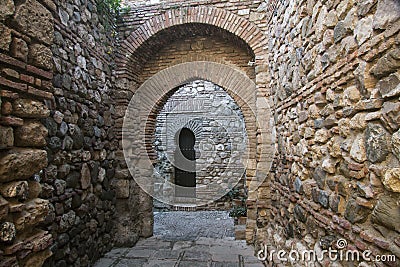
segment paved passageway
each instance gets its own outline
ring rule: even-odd
[[[95,267],[130,267],[134,266],[159,267],[163,266],[180,267],[209,267],[234,267],[238,266],[255,267],[262,267],[263,265],[253,255],[255,250],[250,246],[246,245],[245,241],[234,240],[234,227],[232,218],[229,217],[227,212],[217,211],[187,212],[177,211],[179,212],[165,212],[155,213],[154,236],[150,238],[139,241],[134,248],[120,248],[114,249],[97,262]]]

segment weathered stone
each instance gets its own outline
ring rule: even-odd
[[[395,73],[391,74],[386,78],[379,81],[377,85],[377,89],[378,89],[382,97],[385,98],[396,96],[400,95],[400,81],[399,74]]]
[[[88,189],[91,183],[91,178],[90,169],[87,163],[85,163],[82,165],[81,174],[81,185],[82,189]]]
[[[338,22],[338,18],[335,10],[330,10],[328,14],[327,15],[324,20],[324,24],[329,28],[333,28]]]
[[[400,192],[400,168],[395,168],[391,169],[388,169],[385,174],[383,181],[382,181],[385,186],[389,191],[396,192]]]
[[[360,134],[358,135],[357,135],[351,147],[350,154],[351,158],[360,163],[361,163],[368,159],[367,158],[366,151],[364,135]]]
[[[378,60],[376,64],[371,68],[371,73],[378,77],[381,77],[391,73],[399,69],[400,65],[400,48],[393,48]]]
[[[344,22],[345,21],[339,21],[336,25],[334,29],[334,42],[337,43],[343,39],[348,33],[348,31]]]
[[[322,190],[319,193],[318,197],[318,201],[324,208],[328,208],[329,206],[329,195],[326,191]]]
[[[48,108],[41,102],[29,99],[18,99],[14,101],[13,108],[13,114],[21,117],[28,118],[45,118],[49,116],[50,112]]]
[[[316,181],[319,188],[324,189],[325,185],[326,173],[321,167],[317,167],[314,172],[313,177],[315,181]]]
[[[42,169],[47,166],[47,155],[46,151],[37,149],[13,149],[8,151],[0,153],[0,182],[6,182],[21,179],[26,179],[30,177],[34,174],[38,172]]]
[[[20,31],[45,43],[50,44],[53,38],[53,33],[54,29],[53,22],[53,17],[50,11],[49,11],[42,5],[38,2],[34,0],[28,0],[16,7],[15,22],[16,26]]]
[[[364,222],[367,218],[369,211],[364,208],[358,205],[355,199],[351,198],[348,202],[346,206],[345,214],[344,215],[346,219],[352,223],[360,223]]]
[[[365,118],[366,114],[367,113],[357,113],[350,121],[349,123],[350,129],[355,130],[363,130],[367,127],[367,123]]]
[[[400,18],[400,5],[398,1],[394,0],[379,0],[378,3],[377,10],[374,16],[373,23],[373,28],[376,29],[386,29],[388,25]]]
[[[294,184],[294,185],[296,192],[301,194],[302,192],[303,194],[302,181],[299,179],[301,178],[296,177]]]
[[[6,127],[0,126],[0,149],[4,148],[11,147],[14,145],[14,139],[13,128],[11,127]]]
[[[365,41],[369,39],[371,35],[373,30],[372,27],[373,20],[372,15],[361,19],[357,24],[354,30],[354,36],[357,41],[357,43],[359,46],[363,44]]]
[[[356,86],[351,86],[347,88],[346,88],[344,92],[344,100],[348,100],[353,103],[359,101],[361,97],[360,93]]]
[[[83,147],[84,137],[82,133],[80,128],[77,125],[73,124],[69,124],[69,132],[71,137],[73,141],[73,149],[79,149]]]
[[[14,221],[17,231],[21,231],[25,229],[25,228],[29,228],[34,226],[44,221],[46,218],[50,209],[49,208],[49,202],[50,201],[37,198],[30,201],[26,203],[25,210],[25,212],[19,214]]]
[[[316,131],[315,136],[314,138],[315,142],[322,143],[326,143],[328,140],[329,136],[329,132],[325,129],[320,129]]]
[[[43,45],[39,44],[34,44],[29,47],[29,52],[28,56],[31,63],[36,66],[47,70],[51,69],[53,65],[52,64],[52,54],[51,50],[47,47]]]
[[[16,230],[15,225],[11,222],[3,222],[0,226],[0,241],[3,243],[9,243],[13,242],[16,236]]]
[[[0,37],[1,35],[0,42],[0,49],[8,51],[10,48],[10,44],[12,40],[11,35],[11,29],[10,29],[1,23],[0,24]]]
[[[66,187],[66,181],[58,179],[57,178],[54,182],[54,185],[55,191],[57,195],[61,195],[64,194]]]
[[[400,213],[398,212],[399,206],[398,201],[399,201],[398,197],[397,199],[392,195],[384,194],[380,196],[380,197],[375,208],[372,213],[371,220],[375,223],[382,225],[390,229],[397,230],[395,231],[400,232]]]
[[[60,222],[60,230],[63,232],[65,232],[73,226],[74,226],[76,218],[76,213],[72,210],[67,213],[63,215],[62,216]]]
[[[42,186],[40,182],[34,181],[28,181],[29,193],[28,198],[31,199],[38,198],[42,192]]]
[[[396,131],[399,129],[400,125],[400,103],[398,102],[385,102],[381,110],[381,119],[384,124],[386,127],[386,129],[388,129],[392,131]]]
[[[358,191],[361,195],[363,197],[370,199],[374,197],[374,193],[373,190],[370,185],[366,185],[359,182],[357,182],[357,187]]]
[[[382,162],[385,159],[389,152],[388,149],[388,137],[385,129],[378,124],[369,123],[366,130],[365,135],[365,139],[366,151],[368,160],[374,163]]]
[[[1,0],[0,3],[0,21],[3,21],[8,17],[14,14],[15,9],[14,2],[11,0]]]
[[[130,187],[129,184],[129,180],[116,180],[114,184],[116,195],[117,198],[128,198],[129,196]]]
[[[400,130],[393,134],[391,139],[392,149],[393,154],[400,160]]]
[[[45,137],[47,136],[48,132],[47,130],[41,123],[37,122],[28,122],[23,124],[23,126],[15,128],[15,144],[18,146],[24,147],[28,146],[35,147],[42,147],[46,145],[46,142]]]
[[[300,205],[296,204],[294,208],[294,213],[296,218],[300,220],[301,222],[305,223],[307,220],[306,212],[304,210]]]
[[[67,185],[67,187],[72,188],[77,188],[79,184],[79,182],[80,174],[77,172],[73,172],[69,174],[68,175],[66,179]]]
[[[29,51],[28,47],[26,43],[23,39],[15,38],[13,38],[10,49],[11,53],[14,57],[18,58],[24,61],[27,61],[28,51]]]
[[[324,171],[331,174],[335,173],[336,169],[337,160],[330,158],[326,158],[322,163],[322,167]]]
[[[28,182],[26,181],[15,181],[17,182],[12,182],[4,184],[0,186],[0,193],[1,193],[3,197],[10,198],[18,198],[23,200],[27,198],[29,191]]]
[[[68,11],[67,13],[64,9],[60,8],[59,9],[59,16],[60,20],[63,25],[68,26],[69,16]]]

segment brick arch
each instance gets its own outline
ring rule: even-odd
[[[184,11],[180,10],[170,10],[160,15],[152,17],[130,34],[121,45],[121,50],[119,51],[120,59],[118,63],[119,70],[121,70],[120,74],[123,74],[128,68],[130,58],[135,52],[139,48],[146,43],[149,39],[162,31],[174,26],[197,23],[202,24],[211,25],[224,30],[236,36],[247,44],[255,55],[255,60],[263,59],[262,52],[267,40],[261,30],[254,24],[244,18],[223,9],[205,6],[198,7],[190,7],[184,8]]]

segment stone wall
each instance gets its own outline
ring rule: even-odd
[[[400,260],[400,218],[399,141],[399,83],[400,5],[398,1],[385,0],[373,1],[311,1],[289,1],[279,7],[268,28],[269,36],[269,86],[274,104],[274,115],[278,139],[277,146],[277,155],[271,174],[271,182],[263,185],[271,189],[271,216],[262,208],[258,209],[256,238],[258,243],[268,244],[269,248],[289,250],[293,248],[301,252],[308,248],[320,251],[341,238],[347,239],[348,249],[361,250],[370,249],[373,256],[393,254]],[[396,262],[387,262],[388,266],[396,266]]]
[[[113,120],[114,106],[111,100],[113,87],[112,83],[114,35],[114,21],[107,7],[103,2],[89,1],[82,2],[70,1],[56,1],[54,36],[52,48],[54,67],[53,90],[55,105],[51,107],[50,117],[43,120],[48,132],[47,145],[48,163],[42,183],[44,189],[42,195],[51,201],[53,221],[48,228],[55,241],[52,247],[53,255],[44,266],[87,266],[112,247],[115,238],[113,234],[115,203],[115,193],[112,186],[115,164],[115,150],[118,144],[114,137]]]
[[[55,104],[52,85],[52,54],[51,47],[54,24],[53,20],[54,4],[44,1],[38,2],[34,0],[20,1],[5,0],[0,2],[0,101],[1,105],[0,122],[0,266],[41,266],[45,259],[52,255],[50,247],[54,239],[47,227],[52,221],[51,210],[52,206],[47,198],[43,196],[44,189],[41,183],[44,175],[43,169],[47,166],[48,158],[45,148],[48,129],[43,125],[41,120],[50,116],[50,107]]]
[[[1,34],[1,106],[0,129],[1,143],[0,147],[1,239],[1,266],[86,266],[112,247],[114,239],[113,228],[115,197],[111,181],[114,176],[114,152],[117,145],[114,136],[112,116],[114,112],[111,100],[114,41],[114,20],[104,3],[91,1],[80,2],[68,1],[57,2],[28,0],[18,2],[2,1],[0,22]]]
[[[157,152],[157,162],[155,166],[156,175],[161,175],[165,180],[175,183],[174,159],[175,151],[178,147],[176,143],[176,136],[183,127],[191,129],[195,136],[196,172],[196,198],[209,199],[210,201],[219,200],[201,209],[231,209],[231,201],[228,197],[222,198],[231,189],[239,190],[238,196],[245,197],[246,193],[244,189],[245,169],[235,163],[241,155],[237,150],[244,151],[247,139],[243,116],[237,104],[222,88],[210,82],[198,80],[180,87],[170,96],[157,116],[154,145]],[[220,192],[217,187],[206,187],[219,180],[230,188]],[[171,191],[169,187],[164,188],[164,184],[155,184],[155,191]],[[161,208],[165,206],[155,201],[155,207]],[[174,201],[179,204],[179,199]],[[181,204],[193,204],[184,202]],[[171,194],[175,194],[172,189]]]

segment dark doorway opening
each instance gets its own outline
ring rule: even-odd
[[[196,169],[195,151],[194,147],[195,143],[195,135],[189,128],[183,128],[179,131],[177,141],[178,145],[175,151],[175,184],[179,187],[176,187],[175,194],[176,197],[188,197],[192,198],[196,197]]]

